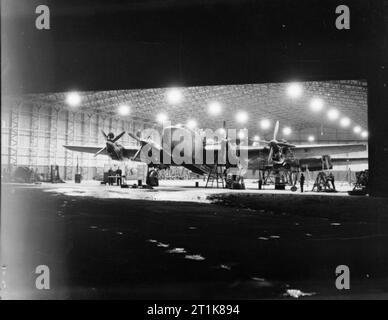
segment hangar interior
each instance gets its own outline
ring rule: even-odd
[[[52,165],[58,165],[60,177],[65,180],[73,180],[77,167],[85,180],[101,179],[105,167],[114,161],[105,156],[95,156],[65,150],[62,145],[104,145],[105,139],[100,130],[116,134],[124,131],[134,134],[148,128],[162,129],[162,121],[169,121],[173,124],[184,124],[193,128],[209,128],[214,130],[222,127],[224,120],[227,127],[239,129],[248,129],[249,137],[254,145],[258,139],[271,139],[275,122],[280,121],[279,137],[295,144],[306,144],[366,142],[368,137],[367,118],[367,82],[360,80],[344,80],[339,81],[229,85],[171,88],[140,89],[87,92],[82,91],[34,94],[27,94],[16,97],[8,96],[3,99],[2,118],[2,171],[19,166],[26,166],[41,174],[48,174]],[[164,178],[172,177],[184,179],[191,178],[188,170],[181,168],[173,168],[169,175],[165,173]],[[124,146],[137,145],[137,142],[126,134],[119,140]],[[337,174],[350,172],[349,166],[334,167]],[[352,165],[351,172],[366,169],[366,165]],[[367,157],[367,152],[361,152],[355,156]],[[253,172],[248,172],[246,176],[254,178]]]

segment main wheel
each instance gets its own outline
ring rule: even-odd
[[[155,170],[150,170],[147,177],[147,185],[152,186],[159,186],[158,177],[158,172]]]

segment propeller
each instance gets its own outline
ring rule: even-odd
[[[275,141],[277,140],[277,136],[279,129],[279,121],[277,121],[275,125],[274,133],[273,136],[273,140]]]
[[[268,158],[268,163],[272,162],[273,156],[273,151],[274,149],[271,145]]]
[[[126,132],[124,130],[123,132],[116,136],[112,141],[113,142],[115,142],[119,140]]]
[[[105,139],[107,144],[110,143],[114,143],[120,139],[125,133],[125,131],[124,131],[115,137],[113,138],[110,137],[110,135],[114,136],[112,135],[114,134],[109,134],[107,135],[102,129],[101,132],[103,135]],[[107,150],[107,146],[102,147],[99,151],[94,154],[94,158],[95,157],[100,154],[106,151]]]
[[[254,142],[259,142],[268,145],[270,149],[268,157],[268,163],[272,163],[273,159],[273,155],[275,150],[279,149],[279,147],[284,147],[293,148],[296,146],[285,141],[283,140],[279,141],[278,142],[277,137],[279,130],[279,121],[277,121],[275,125],[273,136],[273,138],[271,141],[259,140]]]
[[[163,149],[157,144],[157,143],[152,140],[150,135],[147,139],[141,139],[140,137],[128,132],[128,135],[135,140],[141,144],[141,147],[140,147],[132,158],[132,159],[136,159],[136,158],[140,153],[143,147],[147,144],[159,151]]]
[[[132,158],[132,159],[136,159],[136,158],[139,154],[141,151],[141,150],[145,143],[144,142],[144,141],[137,136],[133,135],[132,133],[128,132],[128,135],[135,140],[141,144],[141,147],[140,147]]]

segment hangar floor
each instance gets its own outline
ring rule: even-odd
[[[85,181],[80,184],[71,183],[73,182],[58,185],[52,184],[43,184],[41,187],[47,192],[60,193],[72,196],[90,196],[98,198],[112,198],[148,200],[167,201],[189,201],[210,203],[208,196],[216,194],[234,193],[251,194],[285,194],[300,195],[300,191],[294,192],[290,191],[289,187],[284,190],[277,190],[275,193],[273,185],[264,186],[263,190],[258,190],[257,178],[245,180],[246,190],[233,190],[221,188],[221,182],[216,189],[216,182],[214,182],[214,186],[206,188],[206,181],[200,180],[165,180],[160,182],[160,186],[152,189],[123,189],[116,186],[106,186],[102,185],[97,181]],[[352,190],[348,183],[343,183],[337,183],[337,193],[318,193],[322,196],[328,195],[347,196],[347,191]],[[309,190],[303,195],[317,195],[317,193],[311,191],[313,184],[305,185],[305,190]],[[137,183],[137,181],[126,181],[129,186]],[[195,182],[199,182],[199,188],[195,187]]]
[[[240,191],[194,188],[194,181],[167,182],[155,190],[122,189],[85,181],[81,184],[3,185],[2,194],[3,231],[3,256],[7,262],[5,267],[7,287],[3,294],[11,298],[130,298],[134,299],[153,298],[286,298],[305,294],[304,298],[388,298],[388,250],[388,200],[364,197],[351,197],[341,193],[333,194],[299,193],[250,190]],[[35,267],[42,264],[50,267],[51,290],[39,291],[34,288]],[[339,265],[348,265],[351,273],[351,290],[337,290],[335,286],[335,268]],[[247,182],[248,187],[256,188],[253,182]]]

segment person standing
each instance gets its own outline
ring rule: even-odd
[[[334,176],[332,172],[330,172],[329,177],[329,181],[331,182],[333,190],[336,190],[335,185],[335,180]]]
[[[304,187],[305,177],[303,173],[301,173],[300,180],[300,189],[303,194],[304,191]]]
[[[122,171],[119,167],[116,171],[117,182],[117,186],[121,186],[122,182]]]
[[[112,185],[113,183],[113,179],[112,175],[113,177],[113,171],[111,167],[108,171],[108,185]]]

